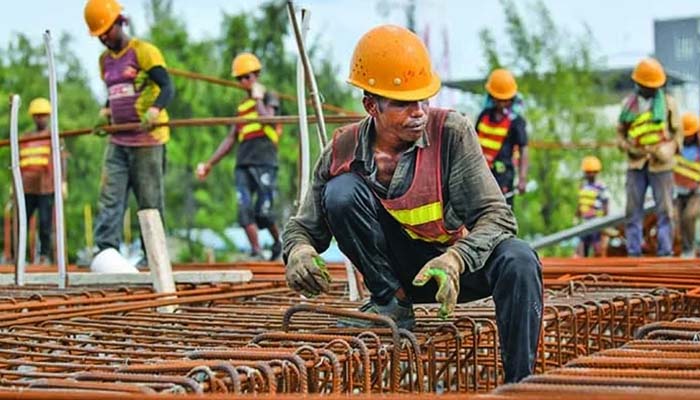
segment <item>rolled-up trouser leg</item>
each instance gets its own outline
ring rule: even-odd
[[[642,226],[644,215],[644,199],[648,184],[649,184],[647,167],[641,170],[628,170],[626,178],[626,216],[628,220],[625,227],[625,232],[627,251],[629,256],[640,256],[642,243]]]
[[[651,187],[655,203],[655,210],[657,218],[657,255],[662,256],[667,256],[672,255],[673,235],[672,219],[673,209],[673,187],[674,183],[672,170],[662,172],[649,172],[649,183]]]

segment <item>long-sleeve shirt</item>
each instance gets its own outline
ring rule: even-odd
[[[473,272],[482,268],[496,246],[505,239],[515,236],[517,231],[517,223],[484,159],[474,128],[466,118],[455,112],[450,112],[446,118],[443,129],[442,156],[442,181],[444,218],[447,229],[456,229],[463,224],[470,232],[451,247],[463,258],[466,269]],[[325,218],[322,205],[322,197],[326,183],[331,179],[330,172],[332,149],[330,143],[324,150],[315,168],[311,186],[304,198],[297,214],[286,225],[283,236],[285,261],[292,248],[301,244],[310,244],[320,253],[329,247],[332,236]],[[351,165],[353,172],[363,175],[377,195],[390,199],[403,195],[409,188],[413,179],[418,148],[431,145],[426,134],[401,155],[388,188],[383,186],[376,178],[377,172],[373,147],[376,133],[372,119],[368,117],[361,122],[355,160]]]
[[[637,170],[644,168],[647,162],[649,171],[654,172],[671,171],[675,163],[673,157],[669,157],[666,159],[660,159],[654,156],[661,146],[674,146],[674,150],[666,152],[672,154],[682,149],[684,136],[682,132],[679,114],[676,102],[671,96],[666,95],[667,113],[667,129],[670,136],[670,141],[655,145],[656,147],[650,148],[643,151],[631,151],[627,149],[631,147],[628,140],[627,133],[629,126],[619,124],[617,130],[618,134],[617,139],[618,148],[623,151],[626,151],[628,156],[628,169]],[[651,99],[646,99],[640,96],[638,100],[640,107],[639,112],[644,112],[649,111],[652,105]],[[623,105],[628,101],[625,98]]]

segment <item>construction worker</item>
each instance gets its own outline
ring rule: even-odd
[[[337,129],[331,144],[325,148],[314,172],[312,185],[302,202],[298,214],[286,225],[283,236],[286,279],[290,288],[309,297],[330,290],[330,278],[319,253],[325,250],[334,235],[341,250],[360,271],[372,298],[359,310],[391,317],[400,328],[412,329],[415,324],[413,303],[440,302],[438,316],[448,318],[458,302],[466,302],[492,295],[495,303],[506,382],[516,382],[531,373],[535,359],[542,312],[542,292],[541,267],[536,254],[526,243],[516,238],[516,220],[485,164],[471,123],[457,112],[429,107],[427,101],[439,91],[441,82],[432,67],[427,49],[418,36],[401,26],[382,25],[367,32],[356,45],[351,61],[348,82],[364,91],[362,103],[369,116],[360,122]],[[344,325],[368,327],[373,324],[355,319],[340,322]]]
[[[700,122],[697,115],[688,112],[682,115],[682,127],[684,138],[682,153],[675,156],[676,163],[673,169],[676,186],[676,215],[681,243],[681,256],[685,258],[695,258],[695,241],[697,220],[700,213],[700,195],[698,191],[700,180]]]
[[[164,186],[163,182],[166,160],[166,145],[171,134],[167,126],[154,127],[154,124],[168,122],[166,108],[174,96],[174,87],[167,72],[165,61],[160,51],[152,44],[127,35],[125,25],[129,22],[122,14],[122,6],[115,0],[88,0],[84,10],[84,16],[91,35],[97,37],[107,49],[99,58],[101,77],[106,85],[108,93],[107,105],[99,112],[104,120],[98,125],[109,124],[140,123],[140,128],[125,130],[112,133],[106,150],[94,237],[100,253],[109,250],[115,255],[120,243],[124,215],[127,205],[129,188],[134,192],[139,209],[158,209],[163,219],[164,203]],[[93,264],[98,260],[99,252],[93,260]]]
[[[642,224],[644,216],[644,204],[647,187],[651,186],[654,199],[657,219],[657,256],[672,256],[672,203],[674,154],[681,149],[683,138],[675,100],[662,89],[667,79],[661,63],[652,58],[645,58],[638,63],[631,76],[636,85],[635,92],[624,100],[618,124],[618,148],[628,155],[628,169],[626,179],[626,215],[628,220],[625,230],[627,252],[629,256],[638,257],[642,252]]]
[[[238,205],[238,221],[244,229],[251,247],[251,259],[261,258],[261,248],[258,238],[258,229],[268,229],[274,240],[270,260],[274,260],[280,257],[282,249],[278,228],[275,222],[273,209],[276,186],[278,162],[277,157],[277,148],[281,130],[267,124],[253,121],[232,126],[229,134],[222,142],[209,160],[198,165],[196,172],[199,179],[204,181],[212,167],[231,151],[239,141],[236,157],[235,175]],[[262,66],[258,58],[250,53],[241,53],[235,57],[232,63],[232,75],[246,91],[247,95],[237,107],[237,116],[251,119],[276,115],[279,109],[279,99],[258,82]]]
[[[486,98],[486,105],[477,118],[476,129],[483,154],[508,203],[512,208],[515,192],[514,184],[515,172],[513,157],[515,150],[519,151],[517,193],[525,193],[529,160],[527,145],[528,139],[526,128],[526,122],[521,113],[522,109],[522,101],[518,94],[516,81],[511,72],[505,69],[496,69],[491,72],[485,85],[488,94]]]
[[[602,168],[602,163],[596,156],[587,156],[582,159],[581,169],[584,174],[584,178],[579,189],[579,197],[576,215],[578,221],[587,221],[591,219],[602,217],[608,215],[608,201],[609,203],[608,191],[604,183],[596,179]],[[581,237],[579,245],[577,249],[577,256],[586,257],[590,256],[592,250],[597,257],[601,255],[603,251],[601,247],[601,232],[593,232]]]
[[[51,160],[51,142],[49,138],[39,140],[20,142],[20,164],[25,200],[27,223],[37,210],[39,221],[39,264],[50,264],[52,259],[52,230],[54,195],[53,164]],[[35,125],[35,131],[23,134],[23,138],[27,138],[40,135],[45,135],[49,133],[48,125],[51,112],[51,104],[46,98],[34,98],[29,104],[28,111]],[[63,158],[62,179],[62,195],[66,197],[68,188],[65,177],[66,175],[65,158]]]

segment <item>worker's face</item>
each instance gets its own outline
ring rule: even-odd
[[[414,142],[421,137],[426,128],[428,120],[428,100],[412,101],[404,101],[381,98],[373,96],[365,96],[363,100],[363,104],[366,110],[374,119],[378,133],[394,135],[403,142]]]
[[[648,99],[654,97],[658,89],[652,88],[637,84],[637,90],[638,94],[644,98]]]
[[[104,46],[113,51],[118,51],[123,48],[124,34],[122,25],[124,22],[120,17],[106,32],[99,36],[99,40],[101,41]]]
[[[247,74],[236,77],[236,81],[237,80],[241,86],[241,87],[247,90],[251,90],[253,86],[254,83],[257,82],[258,78],[258,72],[252,72]]]
[[[586,171],[585,176],[586,181],[593,183],[595,181],[597,174],[596,172],[587,172]]]
[[[48,125],[48,123],[50,116],[49,114],[34,114],[32,117],[36,126],[38,131],[45,130]]]
[[[494,102],[495,106],[498,111],[503,111],[506,109],[510,108],[514,100],[510,99],[506,100],[495,99],[494,97]]]

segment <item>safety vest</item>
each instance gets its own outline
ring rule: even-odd
[[[464,225],[454,230],[447,229],[444,220],[442,191],[441,146],[444,120],[450,110],[430,108],[427,130],[429,141],[429,145],[423,148],[418,148],[413,179],[409,189],[400,197],[393,199],[386,199],[376,196],[386,210],[403,228],[411,238],[427,242],[450,244],[467,235]],[[332,143],[332,157],[330,171],[331,178],[351,171],[350,166],[355,158],[355,150],[359,141],[359,131],[360,123],[356,123],[341,128],[337,130]]]
[[[51,148],[49,139],[45,139],[43,140],[29,141],[20,143],[20,168],[26,171],[48,171],[50,164]]]
[[[674,155],[675,163],[673,168],[675,184],[679,186],[691,190],[697,189],[700,183],[700,160],[691,160],[680,155]]]
[[[630,126],[627,132],[628,137],[633,140],[636,146],[640,146],[653,145],[668,140],[668,136],[665,121],[654,121],[652,118],[652,111],[648,111],[638,115]]]
[[[247,123],[240,123],[237,125],[238,141],[241,142],[260,137],[267,136],[276,145],[279,141],[279,132],[273,126],[266,124],[262,124],[258,122],[251,122]],[[253,119],[260,118],[256,108],[256,99],[249,98],[242,101],[237,108],[237,116],[242,118]]]
[[[492,167],[493,163],[498,155],[508,134],[512,122],[510,118],[504,116],[499,122],[492,121],[487,111],[482,117],[478,123],[476,128],[480,145],[489,167]]]
[[[589,219],[604,216],[603,202],[600,196],[604,189],[602,186],[585,182],[584,181],[579,190],[579,196],[578,207],[581,218],[585,219]]]

